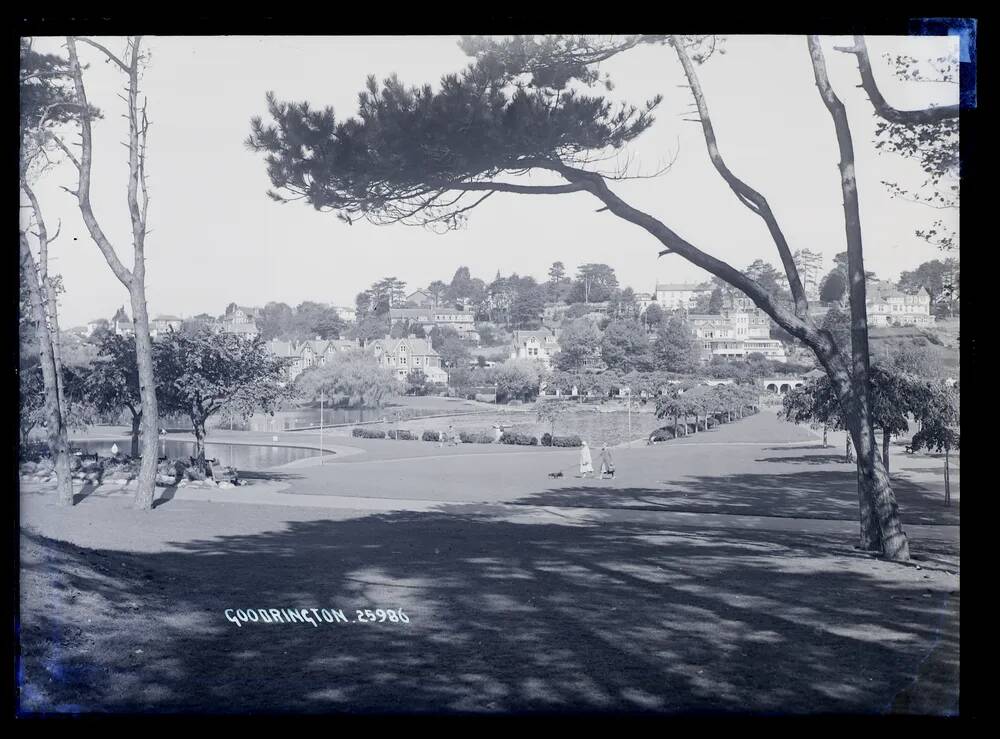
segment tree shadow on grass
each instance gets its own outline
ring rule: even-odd
[[[951,592],[947,583],[915,580],[911,569],[869,559],[832,538],[775,532],[677,531],[646,525],[589,525],[518,524],[458,513],[397,513],[336,520],[292,521],[273,531],[171,543],[155,554],[83,548],[28,533],[22,534],[21,710],[268,712],[654,711],[659,712],[879,712],[889,710],[936,642],[940,658],[958,667],[958,626],[944,621]],[[339,608],[353,621],[358,609],[402,608],[410,623],[229,623],[225,610]],[[958,685],[947,685],[922,709],[937,713],[955,711]]]
[[[518,499],[516,503],[535,505],[600,508],[626,508],[726,514],[845,520],[856,521],[858,508],[856,471],[853,466],[848,470],[805,470],[780,474],[740,474],[692,476],[673,482],[665,482],[659,487],[618,487],[612,479],[594,485],[554,488]],[[905,480],[893,479],[893,486],[903,524],[959,524],[960,508],[958,501],[945,507],[942,493]]]
[[[830,453],[829,454],[796,455],[792,456],[770,457],[761,458],[754,460],[757,462],[769,463],[792,464],[826,465],[831,464],[854,464],[845,462],[845,454]]]

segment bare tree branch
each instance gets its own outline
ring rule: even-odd
[[[104,46],[97,42],[85,37],[76,37],[76,39],[89,45],[103,52],[107,58],[118,65],[121,69],[127,73],[129,72],[129,68],[123,61]]]
[[[744,205],[764,220],[776,246],[783,265],[795,305],[795,313],[801,320],[808,320],[808,302],[790,249],[783,233],[765,197],[733,174],[724,161],[720,152],[707,106],[698,76],[680,38],[674,34],[671,41],[683,68],[696,104],[710,158],[715,168]]]
[[[875,80],[864,36],[855,34],[853,47],[834,47],[837,51],[853,54],[857,57],[862,86],[879,116],[891,122],[906,125],[937,123],[945,120],[959,117],[960,105],[937,106],[914,110],[900,110],[890,105],[883,96]]]

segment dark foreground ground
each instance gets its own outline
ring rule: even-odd
[[[852,550],[849,542],[776,532],[665,530],[635,525],[574,526],[513,524],[454,515],[402,513],[291,521],[258,533],[190,540],[160,552],[128,552],[76,546],[25,533],[22,544],[21,704],[24,711],[521,711],[576,710],[776,712],[908,712],[946,714],[957,712],[959,595],[954,545],[921,543],[922,570],[868,559]],[[353,620],[357,609],[402,608],[411,623],[232,624],[223,616],[226,608],[339,608]]]

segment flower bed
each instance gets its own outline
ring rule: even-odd
[[[490,444],[494,442],[494,438],[491,434],[482,433],[460,432],[459,435],[459,439],[464,443],[469,443]]]
[[[526,434],[511,432],[504,432],[499,439],[499,443],[504,444],[537,446],[539,442],[537,437]]]
[[[352,436],[357,438],[380,439],[386,438],[386,432],[380,429],[358,428],[354,428],[352,431]]]
[[[553,436],[551,440],[551,446],[556,447],[578,447],[582,446],[582,439],[578,436],[574,435],[572,436]]]

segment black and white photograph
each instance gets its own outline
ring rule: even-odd
[[[903,19],[893,34],[815,22],[796,33],[478,35],[286,32],[152,34],[138,21],[118,35],[28,23],[19,40],[19,218],[15,468],[14,712],[17,717],[140,715],[916,716],[960,718],[960,194],[977,97],[975,18]]]

